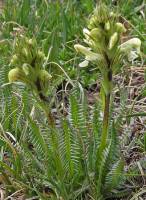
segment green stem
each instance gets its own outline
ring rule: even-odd
[[[101,149],[103,150],[105,147],[107,142],[108,134],[109,121],[109,117],[110,103],[110,92],[107,96],[105,93],[105,105],[104,110],[103,125],[102,131],[101,142]]]

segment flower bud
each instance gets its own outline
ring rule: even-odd
[[[91,16],[93,17],[91,18],[89,23],[88,28],[91,29],[95,28],[98,24],[98,21],[96,17],[95,16]]]
[[[109,21],[105,23],[105,30],[108,31],[110,30],[110,22]]]
[[[23,75],[23,71],[22,73],[21,69],[17,68],[13,68],[15,69],[10,70],[8,76],[9,82],[12,82],[22,80],[20,81],[24,82]]]
[[[110,50],[114,47],[118,40],[118,33],[116,31],[111,37],[109,43],[109,50]]]
[[[34,47],[38,44],[36,44],[36,40],[33,38],[34,39],[29,39],[28,42],[29,45]]]
[[[10,65],[17,65],[18,63],[18,58],[16,54],[14,55],[13,56],[10,62]]]
[[[25,56],[27,58],[29,54],[28,55],[28,51],[27,48],[23,48],[22,51],[23,56]]]
[[[122,23],[116,23],[116,28],[117,32],[121,33],[125,33],[126,31],[126,29]]]
[[[41,51],[39,50],[37,54],[38,58],[42,59],[43,61],[45,57],[45,54]]]
[[[45,80],[48,81],[53,77],[45,70],[40,70],[40,75],[39,73],[40,80],[45,81]]]
[[[102,38],[102,34],[100,29],[99,28],[95,28],[91,30],[90,34],[91,38],[96,39],[101,39]]]
[[[112,18],[116,18],[117,16],[114,12],[110,12],[109,16]]]
[[[29,65],[26,63],[24,63],[22,67],[23,70],[26,76],[28,76],[30,74]]]

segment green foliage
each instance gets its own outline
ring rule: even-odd
[[[18,161],[20,162],[19,176],[23,174],[20,180],[25,183],[28,182],[28,188],[24,184],[25,189],[31,188],[31,190],[38,191],[36,195],[43,196],[43,189],[48,186],[52,192],[52,199],[61,197],[67,200],[79,199],[86,198],[90,196],[95,199],[101,198],[102,199],[107,199],[109,195],[111,196],[116,188],[118,189],[123,180],[123,162],[121,157],[120,159],[119,144],[113,123],[111,130],[111,136],[105,149],[99,154],[100,138],[101,122],[100,114],[96,112],[97,106],[94,107],[92,111],[93,115],[89,114],[87,105],[85,100],[81,99],[79,100],[77,95],[73,94],[70,98],[70,105],[69,118],[62,117],[60,124],[60,128],[54,128],[46,127],[45,133],[42,126],[36,124],[29,116],[29,134],[21,144],[21,148],[18,153],[19,157]],[[14,163],[11,168],[14,170],[18,163]],[[12,173],[9,180],[13,180],[13,175]],[[16,147],[13,147],[16,152]],[[94,114],[94,113],[96,114],[96,119]]]

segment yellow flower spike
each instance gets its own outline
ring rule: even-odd
[[[126,31],[126,29],[123,24],[118,22],[117,24],[116,22],[116,28],[117,32],[121,33],[125,33]]]
[[[101,60],[103,59],[101,55],[93,52],[89,50],[90,49],[79,44],[76,44],[75,46],[74,44],[74,49],[75,47],[76,51],[81,53],[85,55],[85,59],[88,61],[92,61]]]
[[[23,74],[22,70],[18,68],[13,68],[15,69],[10,70],[8,76],[9,82],[12,83],[10,82],[20,81],[25,82],[24,78],[25,76],[25,74]]]
[[[116,31],[111,37],[109,43],[109,50],[110,50],[114,47],[118,40],[118,33]]]

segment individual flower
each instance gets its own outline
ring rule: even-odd
[[[109,50],[111,50],[116,44],[118,40],[118,33],[116,31],[111,37],[109,41]]]
[[[120,33],[125,33],[126,31],[126,29],[122,23],[117,22],[116,25],[116,31]]]
[[[77,44],[75,46],[74,44],[74,49],[75,47],[76,51],[81,53],[85,55],[85,60],[90,61],[102,60],[102,56],[99,54],[95,53],[90,50],[91,49],[83,46],[84,45]]]
[[[110,30],[110,22],[109,21],[105,23],[105,30],[108,31]]]
[[[133,38],[129,40],[120,45],[120,49],[122,53],[123,52],[127,53],[133,50],[134,48],[136,50],[139,55],[140,51],[141,45],[141,40],[138,38]]]
[[[141,50],[140,51],[141,45],[141,40],[138,38],[133,38],[129,40],[120,45],[119,48],[121,52],[121,53],[125,54],[128,58],[129,61],[132,61],[139,57]]]
[[[24,73],[21,69],[17,68],[13,68],[15,69],[10,70],[8,74],[8,75],[9,82],[22,81],[20,82],[26,83],[26,77]]]

